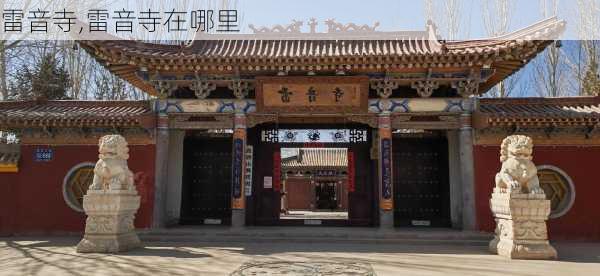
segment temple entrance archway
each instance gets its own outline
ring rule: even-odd
[[[250,225],[319,225],[342,226],[373,226],[378,224],[377,199],[376,160],[371,159],[372,134],[370,128],[357,124],[318,124],[265,124],[248,130],[248,144],[252,145],[254,154],[251,196],[247,197],[246,222]],[[321,170],[314,168],[303,174],[313,174],[305,187],[298,185],[295,190],[289,189],[295,180],[295,172],[291,172],[290,177],[286,177],[287,171],[282,170],[282,148],[304,150],[308,152],[312,149],[326,149],[344,151],[346,167],[333,170]],[[318,219],[290,219],[286,214],[290,198],[299,209],[303,203],[308,212],[326,211],[330,213],[316,214]],[[345,217],[337,216],[342,212],[348,212]],[[320,210],[328,203],[329,210]],[[286,191],[285,180],[288,186]],[[303,189],[305,193],[300,193]]]

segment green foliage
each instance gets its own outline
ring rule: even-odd
[[[15,82],[12,84],[10,98],[16,100],[57,100],[68,99],[67,92],[72,87],[72,82],[69,74],[62,63],[55,58],[53,54],[45,54],[35,66],[24,64],[20,66],[15,77]]]

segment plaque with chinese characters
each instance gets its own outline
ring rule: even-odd
[[[368,105],[368,77],[364,76],[350,77],[341,76],[337,77],[326,77],[271,77],[257,78],[257,112],[321,112],[325,113],[338,112],[366,112]]]

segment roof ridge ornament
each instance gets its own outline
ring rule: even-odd
[[[334,19],[328,19],[323,22],[327,27],[327,33],[354,33],[377,32],[376,29],[380,26],[380,22],[375,22],[371,25],[365,24],[361,25],[353,23],[347,23],[345,24],[338,22]],[[273,27],[261,26],[256,26],[250,23],[248,26],[253,32],[255,34],[279,34],[292,33],[297,34],[302,33],[301,28],[304,22],[296,20],[292,20],[292,23],[286,25],[278,24],[271,26]],[[307,25],[309,28],[309,33],[313,34],[317,33],[317,27],[319,24],[316,18],[310,18]]]
[[[301,33],[300,29],[303,24],[303,21],[292,20],[292,23],[287,25],[283,25],[279,24],[275,25],[272,27],[260,26],[262,27],[256,27],[252,24],[247,25],[255,34],[264,33]],[[314,19],[313,17],[311,20]]]
[[[378,22],[374,22],[373,26],[366,25],[368,24],[358,25],[354,23],[348,23],[344,25],[344,24],[336,22],[335,19],[329,19],[324,21],[326,23],[324,24],[328,26],[328,33],[351,32],[375,32],[377,27],[379,27],[380,23]]]

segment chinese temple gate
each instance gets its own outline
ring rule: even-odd
[[[142,207],[142,216],[148,218],[138,227],[162,227],[179,224],[281,225],[282,181],[286,181],[286,171],[282,170],[281,148],[342,148],[348,152],[346,175],[348,225],[383,227],[450,227],[467,230],[489,230],[490,210],[484,207],[497,157],[488,155],[488,146],[499,145],[501,135],[518,132],[540,134],[548,145],[554,145],[558,136],[567,135],[574,143],[588,146],[597,151],[600,144],[596,131],[600,119],[597,111],[574,108],[561,114],[556,108],[535,110],[554,113],[556,122],[530,117],[510,108],[512,100],[478,99],[481,95],[526,64],[547,46],[564,28],[565,22],[552,18],[502,37],[465,41],[444,41],[439,38],[433,25],[429,24],[425,31],[267,34],[242,35],[238,38],[197,39],[186,45],[160,45],[135,41],[109,40],[80,40],[79,44],[112,72],[156,98],[147,102],[85,102],[3,103],[1,107],[8,115],[0,118],[0,127],[21,133],[21,156],[31,155],[26,145],[94,145],[100,133],[120,132],[133,144],[139,141],[141,151],[151,149],[152,157],[138,170],[145,172],[146,182],[137,188],[147,191],[147,208]],[[105,117],[91,108],[77,119],[65,116],[48,119],[35,118],[34,111],[53,112],[47,105],[59,105],[65,110],[76,110],[75,106],[104,105],[126,112]],[[598,98],[584,98],[574,105],[598,105]],[[542,103],[555,107],[569,100],[558,99]],[[136,115],[133,105],[145,108]],[[135,145],[130,156],[136,163]]]
[[[333,34],[289,34],[301,37],[286,40],[286,34],[256,34],[246,38],[196,40],[184,47],[159,45],[129,41],[80,41],[81,46],[91,53],[111,71],[158,98],[154,108],[157,113],[155,198],[154,221],[156,226],[180,222],[182,214],[199,208],[209,212],[225,207],[223,199],[211,206],[188,205],[182,196],[182,188],[206,185],[199,189],[216,192],[215,197],[231,192],[231,219],[227,210],[221,210],[221,215],[212,219],[231,222],[234,226],[244,225],[277,224],[280,207],[281,172],[277,150],[284,141],[279,140],[281,129],[343,129],[350,146],[363,144],[355,159],[361,164],[354,180],[357,189],[349,194],[350,210],[356,208],[361,215],[355,218],[362,224],[390,227],[394,226],[394,209],[401,218],[398,223],[412,225],[440,218],[440,225],[468,229],[475,229],[475,205],[471,115],[475,108],[474,96],[478,96],[523,65],[552,41],[546,40],[522,40],[544,34],[561,32],[564,26],[562,21],[550,19],[503,38],[481,41],[446,42],[439,39],[432,24],[420,32],[366,32],[359,41],[351,38],[357,33]],[[182,167],[189,167],[187,147],[180,145],[191,136],[202,136],[206,144],[212,144],[210,138],[216,130],[226,132],[232,145],[231,164],[224,164],[229,155],[213,166],[231,169],[231,176],[210,169],[193,180],[181,176]],[[402,154],[393,149],[422,147],[423,151],[413,151],[417,156],[438,154],[436,160],[426,157],[412,159],[419,163],[412,170],[400,163],[394,166],[394,153],[402,160]],[[414,129],[436,133],[443,139],[431,140],[432,145],[446,144],[438,150],[432,150],[427,145],[419,146],[425,138],[402,139]],[[250,175],[246,169],[245,153],[248,146],[253,146],[252,181],[245,181]],[[204,154],[218,154],[213,147],[204,145]],[[321,143],[325,137],[310,137],[309,142]],[[265,177],[272,177],[270,188],[265,188]],[[449,163],[455,164],[453,176],[448,173]],[[185,164],[172,164],[173,159],[183,159]],[[232,191],[210,187],[230,186]],[[212,195],[205,193],[193,202]],[[427,201],[446,203],[434,206]],[[394,205],[394,199],[407,199]],[[421,189],[406,189],[408,184]],[[247,194],[244,185],[252,185]],[[406,194],[395,193],[395,187]],[[199,219],[207,215],[198,213]],[[412,174],[422,175],[411,179]]]

